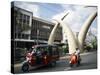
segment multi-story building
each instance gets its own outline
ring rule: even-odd
[[[55,24],[51,22],[45,20],[35,17],[33,17],[32,21],[31,34],[31,39],[34,40],[38,40],[36,39],[43,41],[48,41],[48,39],[53,28]],[[62,29],[60,26],[57,30],[55,40],[55,42],[60,42],[62,38]]]
[[[25,39],[28,40],[30,40],[31,30],[30,30],[32,23],[32,19],[33,13],[29,11],[19,8],[14,5],[14,2],[12,2],[11,7],[11,56],[12,54],[11,64],[15,63],[15,61],[21,59],[19,58],[25,54],[22,52],[26,52],[22,50],[24,49],[22,48],[25,48],[25,45],[27,49],[27,47],[26,44],[27,45],[25,41]]]
[[[11,14],[12,22],[11,20],[12,26],[12,30],[14,30],[12,33],[13,37],[16,39],[30,39],[30,36],[31,32],[30,28],[32,24],[32,19],[33,13],[29,11],[27,11],[25,10],[14,6],[14,7],[11,8]]]
[[[51,22],[35,17],[33,17],[33,13],[24,9],[14,6],[12,6],[11,11],[11,38],[13,43],[14,41],[14,45],[19,48],[31,47],[33,45],[38,43],[39,44],[47,44],[48,39],[53,28],[55,24]],[[59,42],[59,44],[62,39],[62,29],[63,28],[59,27],[56,33],[57,33],[55,39],[55,43]]]

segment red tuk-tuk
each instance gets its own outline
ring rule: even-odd
[[[32,47],[31,51],[26,54],[26,60],[23,62],[22,69],[23,72],[29,71],[30,67],[38,67],[47,65],[54,66],[56,65],[56,61],[59,60],[59,51],[57,46],[55,45],[36,45]]]

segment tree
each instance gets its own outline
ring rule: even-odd
[[[84,42],[84,51],[87,52],[88,51],[89,52],[92,48],[90,44],[86,42]]]
[[[96,50],[97,50],[97,38],[96,35],[92,41],[91,40],[92,48]]]

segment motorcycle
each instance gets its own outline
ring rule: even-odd
[[[79,54],[78,56],[73,53],[73,54],[70,55],[70,62],[69,60],[70,67],[73,67],[74,65],[79,66],[81,62],[81,59]]]

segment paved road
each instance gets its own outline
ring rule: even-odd
[[[75,67],[71,68],[69,66],[68,59],[64,59],[57,61],[57,63],[56,67],[43,67],[35,69],[32,69],[28,72],[32,73],[41,72],[48,72],[61,71],[75,70],[91,69],[96,69],[97,67],[97,52],[90,52],[88,53],[82,54],[81,57],[82,58],[81,65],[79,67]],[[18,73],[18,72],[23,73],[20,69],[20,66],[15,68],[15,72]]]

